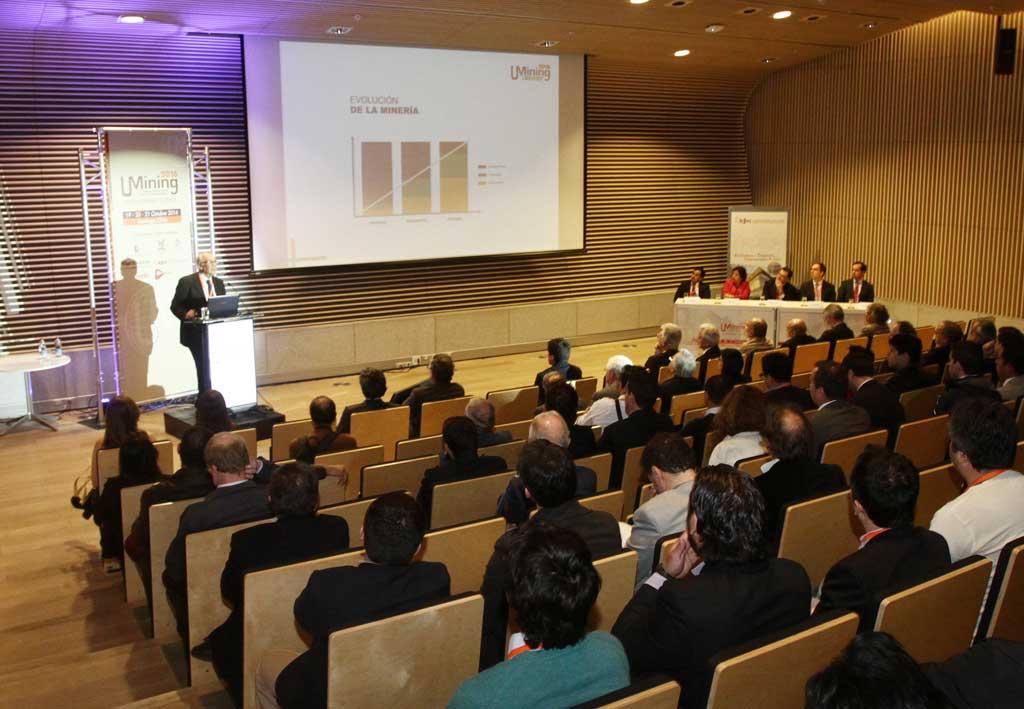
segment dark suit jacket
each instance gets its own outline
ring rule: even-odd
[[[417,496],[417,500],[422,508],[429,526],[432,509],[433,490],[436,485],[486,476],[507,471],[508,467],[504,459],[496,456],[475,456],[471,459],[457,460],[446,460],[438,466],[425,471]]]
[[[874,380],[868,380],[852,395],[852,403],[863,408],[870,416],[872,428],[883,428],[890,432],[890,440],[894,440],[898,428],[905,420],[905,414],[898,400],[898,396],[882,384]]]
[[[312,517],[285,517],[278,520],[239,531],[232,535],[230,553],[221,577],[221,594],[233,608],[226,621],[212,632],[209,638],[215,671],[228,684],[230,692],[240,707],[243,690],[243,638],[244,576],[250,571],[290,564],[324,555],[339,553],[349,547],[349,530],[345,519],[334,516],[319,515]]]
[[[833,342],[838,340],[851,339],[854,337],[854,333],[844,322],[840,322],[830,329],[826,329],[818,339],[818,342]]]
[[[680,434],[682,437],[693,436],[694,443],[693,449],[698,461],[703,460],[704,447],[706,435],[712,428],[715,414],[708,414],[701,418],[693,420],[688,424],[680,427]]]
[[[811,594],[810,582],[804,569],[795,561],[771,558],[747,563],[707,562],[700,575],[667,580],[659,590],[643,584],[615,622],[612,632],[623,643],[633,673],[666,672],[679,681],[683,688],[680,703],[681,707],[705,707],[714,669],[708,661],[719,651],[765,634],[781,630],[808,617]]]
[[[569,452],[573,459],[587,457],[597,452],[597,445],[593,430],[590,426],[578,426],[573,424],[569,426],[570,440]]]
[[[936,346],[929,351],[922,354],[920,362],[922,367],[934,364],[938,366],[938,373],[941,378],[944,368],[949,361],[950,353],[950,346],[940,347]]]
[[[506,489],[499,498],[496,513],[500,516],[504,517],[509,524],[521,524],[529,518],[529,513],[537,507],[534,502],[526,497],[522,478],[516,477],[510,480]],[[596,472],[588,467],[575,465],[576,484],[574,497],[578,499],[593,495],[597,492],[597,485]]]
[[[351,418],[352,414],[379,410],[394,407],[396,404],[385,402],[381,399],[366,399],[362,403],[346,406],[342,413],[337,430],[341,433],[350,434],[351,424]]]
[[[510,554],[518,538],[533,525],[548,525],[571,530],[579,534],[588,547],[594,560],[619,553],[623,548],[617,520],[606,512],[586,509],[573,499],[556,507],[540,509],[536,515],[524,524],[507,532],[496,542],[494,552],[487,565],[481,590],[485,602],[481,651],[481,671],[504,660],[505,639],[508,617],[506,594],[510,580]]]
[[[303,709],[326,706],[327,684],[327,653],[329,635],[340,629],[411,611],[445,599],[450,595],[450,577],[444,565],[436,562],[416,562],[409,565],[364,564],[313,571],[306,587],[294,602],[296,623],[312,636],[312,647],[284,668],[277,680],[275,688],[280,706],[284,709]]]
[[[842,303],[850,302],[853,298],[853,280],[849,279],[842,282],[838,291],[837,300]],[[858,302],[874,302],[874,290],[872,284],[864,280],[861,284],[861,289]]]
[[[702,390],[702,386],[699,380],[693,377],[673,377],[659,386],[659,394],[662,401],[662,412],[667,415],[671,415],[671,401],[673,397],[679,394],[693,393]]]
[[[994,388],[990,379],[984,375],[964,377],[958,380],[947,382],[946,391],[941,394],[936,402],[934,413],[938,415],[949,413],[954,409],[956,405],[965,400],[976,398],[999,402],[1002,398],[999,392]]]
[[[147,480],[143,481],[128,480],[120,474],[107,480],[94,508],[93,521],[100,529],[100,541],[102,558],[116,558],[125,556],[122,546],[123,535],[122,518],[121,491],[128,487],[153,483],[166,480],[165,476],[158,474]]]
[[[639,446],[644,446],[657,432],[672,432],[675,428],[670,416],[656,413],[651,409],[640,409],[622,420],[613,423],[603,430],[598,447],[600,452],[611,452],[613,456],[610,485],[612,489],[620,488],[622,483],[623,470],[627,449]]]
[[[862,408],[844,400],[836,400],[816,413],[811,420],[811,425],[815,435],[816,458],[820,456],[822,448],[827,442],[867,432],[871,429],[871,422],[870,415]]]
[[[656,378],[659,374],[661,367],[668,366],[671,360],[678,352],[678,350],[669,350],[664,352],[657,352],[649,357],[644,364],[644,368]]]
[[[948,570],[951,563],[947,543],[941,535],[920,527],[896,527],[869,540],[864,547],[836,563],[825,576],[816,614],[840,608],[855,612],[860,616],[859,633],[873,630],[879,602],[888,594],[921,582]]]
[[[765,397],[766,404],[773,405],[792,405],[796,407],[801,411],[806,411],[817,407],[815,407],[808,391],[789,384],[788,385],[766,392]]]
[[[827,281],[823,281],[821,289],[822,293],[822,302],[836,302],[836,289],[834,285]],[[806,298],[807,301],[815,301],[814,287],[812,280],[806,280],[800,287],[799,291],[802,298]]]
[[[762,474],[754,479],[765,500],[765,535],[772,549],[777,549],[781,534],[785,507],[792,503],[841,491],[847,488],[842,469],[834,465],[823,465],[812,460],[800,459],[787,459],[776,462],[768,472]]]
[[[919,366],[911,365],[906,368],[897,371],[884,385],[898,397],[905,392],[935,385],[936,383],[932,378],[925,375]]]
[[[925,663],[920,667],[930,681],[952,704],[956,709],[973,709],[981,706],[987,709],[1019,709],[1021,698],[1024,694],[1024,642],[992,638],[974,645],[965,652],[941,663]]]
[[[776,280],[772,279],[765,283],[762,289],[763,298],[767,300],[774,300],[777,296]],[[791,283],[787,283],[784,287],[783,300],[790,301],[799,301],[801,296],[799,290]]]
[[[189,347],[202,341],[200,328],[185,324],[185,315],[188,310],[199,310],[207,305],[207,298],[203,290],[198,272],[183,277],[179,280],[170,307],[172,313],[182,322],[179,332],[180,343]],[[213,278],[214,289],[217,295],[226,295],[226,290],[223,280],[215,276]]]
[[[778,345],[779,348],[788,348],[792,350],[801,345],[810,344],[819,341],[812,336],[807,334],[803,334],[786,340]]]
[[[463,387],[456,383],[440,384],[431,380],[414,388],[405,402],[410,408],[410,438],[419,437],[421,412],[423,403],[446,400],[461,397],[465,395]]]
[[[553,365],[537,373],[534,382],[534,386],[538,388],[538,405],[544,404],[545,392],[543,386],[543,378],[548,374],[555,371],[561,372],[565,377],[567,381],[577,380],[583,378],[581,369],[575,365],[568,363],[563,363],[560,365]]]
[[[673,298],[673,301],[689,296],[692,285],[690,279],[685,279],[680,284],[677,289]],[[698,297],[704,299],[710,299],[711,295],[710,286],[706,283],[702,281],[698,285]]]
[[[358,446],[356,440],[348,434],[332,430],[330,426],[316,426],[311,434],[297,437],[290,442],[289,449],[289,454],[291,458],[303,461],[312,464],[317,455],[354,449]]]
[[[721,356],[721,350],[719,345],[714,345],[706,349],[701,355],[696,358],[696,362],[705,362],[711,359],[717,358]]]

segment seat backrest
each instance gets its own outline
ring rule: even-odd
[[[873,354],[874,360],[878,361],[886,359],[889,349],[889,333],[879,333],[871,336],[869,347]]]
[[[875,625],[875,631],[887,632],[894,636],[917,662],[941,662],[967,650],[971,645],[993,563],[982,557],[973,556],[955,564],[951,571],[925,582],[886,597],[881,601]]]
[[[442,436],[439,434],[433,436],[429,436],[403,440],[397,442],[395,460],[406,460],[419,457],[435,455],[439,455],[442,449]]]
[[[667,381],[672,378],[675,374],[675,367],[671,365],[659,367],[658,376],[658,383],[661,384]]]
[[[720,375],[722,371],[722,360],[720,356],[712,359],[706,360],[705,375],[705,381],[709,378],[715,376]]]
[[[922,351],[926,352],[932,349],[936,326],[924,326],[916,328],[916,333],[922,344]]]
[[[96,452],[99,477],[99,485],[98,492],[102,492],[105,481],[119,474],[119,447],[110,449],[101,449]],[[158,440],[152,442],[157,452],[157,461],[160,472],[169,476],[175,472],[174,461],[174,444],[167,440]]]
[[[638,509],[655,496],[653,484],[647,483],[642,486],[640,491],[639,498]]]
[[[489,392],[486,397],[495,409],[495,424],[502,424],[521,421],[532,417],[538,401],[538,387],[530,385],[530,386],[507,389]]]
[[[804,706],[805,685],[812,676],[821,671],[840,653],[856,634],[859,620],[856,614],[848,613],[744,653],[719,662],[715,668],[707,708],[722,709],[736,707],[758,707],[762,709],[787,709]]]
[[[610,631],[615,622],[633,595],[635,586],[637,563],[637,553],[632,550],[594,561],[594,566],[601,578],[601,587],[597,600],[589,618],[588,627],[594,630]]]
[[[884,384],[894,377],[896,373],[892,371],[874,375],[874,380],[880,384]]]
[[[635,690],[631,687],[611,693],[616,697],[600,697],[583,705],[597,709],[674,709],[678,706],[681,688],[675,680],[669,680]]]
[[[831,359],[836,362],[841,362],[849,352],[852,347],[856,346],[863,347],[868,347],[868,336],[862,336],[849,339],[835,341],[835,345]]]
[[[963,486],[963,480],[951,464],[947,464],[921,471],[919,478],[919,492],[915,510],[914,525],[928,528],[936,511],[959,495]]]
[[[680,532],[674,532],[660,538],[655,545],[651,573],[654,572],[659,564],[664,564],[668,557],[668,555],[674,547],[678,544],[680,536]]]
[[[365,447],[375,445],[383,445],[384,461],[389,462],[395,460],[395,450],[398,441],[406,439],[409,433],[409,406],[399,406],[371,411],[360,412],[352,414],[350,421],[350,432],[360,446]]]
[[[721,440],[723,436],[712,428],[713,429],[706,431],[702,463],[702,467],[707,467],[711,453]]]
[[[812,372],[817,362],[828,359],[831,345],[831,342],[818,342],[796,347],[794,352],[793,369],[794,375],[802,373]]]
[[[576,459],[575,464],[579,466],[589,468],[595,471],[597,480],[596,491],[601,492],[607,490],[609,486],[612,461],[612,453],[602,453],[587,457]]]
[[[671,402],[671,410],[670,414],[673,421],[678,427],[683,420],[684,415],[691,410],[700,409],[705,407],[705,393],[702,391],[674,395]]]
[[[132,526],[139,515],[141,507],[141,496],[151,485],[145,484],[121,489],[122,548],[124,543],[131,531]],[[127,603],[133,604],[145,601],[145,592],[142,580],[137,565],[126,558],[123,564],[123,575],[125,587],[125,598]]]
[[[621,490],[616,490],[578,499],[579,504],[588,509],[607,512],[617,519],[620,517],[622,508],[623,494]]]
[[[789,348],[776,348],[778,349],[756,351],[752,353],[749,374],[752,380],[763,380],[763,374],[761,362],[766,355],[774,353],[779,353],[789,356]]]
[[[496,517],[489,519],[430,532],[425,537],[422,561],[438,561],[445,564],[451,578],[451,592],[454,594],[478,590],[481,586],[486,566],[494,550],[494,544],[505,531],[506,525],[504,518]]]
[[[258,455],[258,436],[255,428],[248,428],[232,431],[241,437],[245,442],[247,450],[251,459],[255,459]]]
[[[437,529],[495,516],[497,500],[506,489],[510,480],[517,475],[513,472],[506,472],[497,474],[437,485],[433,493],[431,519],[431,529]]]
[[[1024,403],[1019,403],[1017,411],[1016,419],[1018,435],[1018,440],[1024,440]]]
[[[527,440],[529,429],[532,422],[532,417],[527,419],[501,424],[495,426],[495,431],[507,431],[511,433],[513,440]]]
[[[894,451],[908,457],[919,470],[939,465],[945,461],[948,450],[948,427],[949,415],[944,415],[902,424],[897,435]]]
[[[683,427],[693,421],[704,417],[707,412],[707,407],[702,407],[700,408],[688,410],[683,414],[681,423]]]
[[[327,707],[409,706],[436,707],[444,706],[462,682],[477,673],[484,603],[482,596],[475,594],[408,613],[340,630],[331,634],[328,643]]]
[[[181,516],[187,507],[203,498],[194,498],[185,500],[157,504],[150,507],[149,515],[150,564],[153,587],[156,591],[152,596],[152,627],[154,639],[160,641],[177,638],[176,622],[162,587],[162,575],[164,570],[167,551],[178,530]]]
[[[584,408],[588,407],[597,389],[597,378],[590,377],[577,380],[573,380],[569,382],[576,390],[580,404]]]
[[[645,476],[641,460],[644,446],[636,446],[627,450],[623,467],[623,473],[621,489],[624,495],[623,508],[621,517],[622,521],[635,510],[638,493],[644,481]]]
[[[385,456],[383,446],[377,445],[315,456],[315,463],[319,465],[334,466],[344,466],[348,474],[347,484],[339,485],[336,477],[328,476],[319,482],[320,500],[319,505],[323,507],[358,498],[362,487],[362,470],[369,465],[380,464]]]
[[[791,559],[801,564],[807,572],[813,588],[817,588],[830,568],[841,559],[857,550],[859,546],[859,535],[853,519],[850,493],[848,490],[823,497],[790,505],[786,509],[778,554],[779,558]]]
[[[496,456],[505,460],[508,470],[515,470],[517,465],[520,454],[526,442],[524,439],[509,441],[508,442],[480,448],[478,450],[478,455],[483,456]]]
[[[1013,469],[1019,471],[1024,470],[1024,440],[1021,440],[1017,443]]]
[[[1006,544],[1000,555],[987,605],[992,609],[981,629],[985,638],[996,638],[1018,642],[1024,642],[1024,536]]]
[[[434,435],[442,433],[444,423],[448,418],[464,415],[466,406],[473,397],[469,396],[464,396],[444,400],[424,402],[421,409],[421,419],[419,435],[424,436]]]
[[[303,435],[309,435],[313,429],[312,419],[302,419],[295,421],[288,421],[273,425],[271,437],[271,460],[275,462],[291,458],[289,447],[293,439]]]
[[[876,445],[885,447],[887,443],[888,432],[884,429],[827,442],[822,450],[821,463],[838,465],[843,471],[848,485],[854,465],[861,454],[868,445]]]
[[[793,375],[790,382],[792,386],[809,391],[810,382],[812,374],[811,372],[806,372]]]
[[[904,411],[906,421],[911,422],[928,418],[934,415],[935,406],[939,396],[945,391],[945,386],[941,384],[905,392],[898,397],[900,404]]]
[[[737,461],[735,467],[742,472],[748,474],[751,478],[755,478],[762,474],[761,466],[773,459],[773,455],[759,455],[750,457]]]
[[[362,497],[371,497],[398,490],[408,490],[414,495],[418,492],[425,471],[439,465],[439,455],[433,455],[413,459],[390,462],[369,466],[363,469],[362,482]]]

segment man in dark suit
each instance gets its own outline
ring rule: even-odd
[[[477,441],[478,449],[510,442],[514,439],[512,433],[508,431],[495,431],[495,418],[496,414],[493,404],[488,400],[478,397],[474,397],[466,405],[465,414],[476,426],[478,437]]]
[[[656,380],[642,368],[638,367],[627,368],[625,388],[625,409],[627,418],[609,425],[603,432],[597,448],[601,452],[611,452],[613,456],[610,487],[616,489],[621,487],[626,453],[629,448],[644,446],[656,432],[671,432],[675,427],[669,415],[656,413],[653,408],[658,396]]]
[[[670,361],[670,365],[674,368],[673,376],[659,385],[659,397],[662,403],[661,412],[667,415],[671,415],[671,408],[672,398],[677,395],[701,391],[701,384],[695,375],[697,367],[696,359],[689,350],[684,349],[676,353]]]
[[[246,573],[253,570],[284,565],[343,551],[349,547],[349,530],[346,521],[341,517],[317,514],[319,477],[311,467],[303,463],[290,463],[275,470],[267,487],[270,507],[277,520],[238,531],[231,537],[231,550],[221,577],[221,593],[233,608],[228,619],[211,633],[207,641],[215,670],[220,678],[225,681],[237,706],[242,706],[243,684],[243,632],[244,578]]]
[[[671,360],[679,350],[682,336],[682,331],[678,326],[672,323],[666,323],[661,326],[657,336],[655,351],[646,361],[644,367],[647,371],[657,378],[662,367],[669,366]]]
[[[948,569],[951,563],[948,545],[942,535],[913,525],[915,508],[919,490],[919,474],[909,459],[880,447],[871,446],[859,457],[850,477],[854,512],[864,530],[860,549],[836,563],[826,575],[816,612],[844,609],[858,613],[860,619],[859,632],[870,631],[874,626],[879,602],[885,595],[921,582]]]
[[[642,585],[617,620],[611,632],[623,643],[633,673],[667,672],[683,686],[680,707],[705,707],[714,669],[709,660],[721,650],[782,629],[808,618],[811,595],[809,578],[798,562],[767,557],[763,545],[763,500],[752,480],[730,466],[714,466],[698,473],[690,498],[687,531],[683,533],[662,567]],[[692,572],[700,564],[699,576]]]
[[[432,508],[433,490],[437,485],[491,475],[509,470],[505,460],[496,456],[479,456],[477,450],[477,429],[473,422],[465,416],[447,418],[444,424],[442,434],[442,448],[445,457],[438,466],[425,471],[417,496],[417,500],[422,508],[429,529]]]
[[[826,328],[818,339],[819,342],[834,342],[838,340],[851,339],[854,337],[854,332],[844,323],[845,315],[842,309],[838,304],[832,303],[823,310],[823,317]],[[834,351],[834,344],[832,348]]]
[[[849,388],[853,392],[851,402],[867,411],[870,417],[872,428],[883,428],[889,432],[889,441],[894,442],[899,427],[905,420],[905,415],[897,395],[874,379],[874,354],[865,347],[853,346],[841,363],[847,369]]]
[[[672,301],[687,297],[698,297],[702,299],[710,299],[711,295],[709,284],[704,283],[705,271],[704,267],[695,267],[692,271],[690,279],[682,281],[677,289]]]
[[[791,385],[792,371],[792,361],[787,354],[775,352],[765,355],[761,361],[762,373],[752,372],[752,376],[756,378],[763,378],[765,385],[765,402],[769,405],[792,405],[800,411],[807,411],[815,407],[808,391]]]
[[[452,358],[446,354],[437,354],[432,359],[429,366],[430,372],[430,379],[414,388],[405,401],[410,408],[410,438],[419,438],[422,404],[429,402],[446,400],[465,396],[463,386],[452,382],[454,371],[454,364]]]
[[[865,303],[874,301],[874,292],[873,285],[865,280],[868,267],[863,261],[854,261],[852,267],[852,275],[851,279],[843,281],[840,286],[837,296],[839,302]]]
[[[566,338],[553,338],[547,342],[548,359],[549,367],[537,373],[535,377],[534,386],[538,387],[538,404],[542,404],[544,399],[543,381],[546,374],[557,372],[563,376],[564,380],[569,381],[581,379],[583,375],[581,369],[569,362],[571,354],[571,344]]]
[[[935,331],[933,348],[923,355],[921,360],[922,366],[937,365],[939,375],[941,379],[949,359],[952,346],[963,340],[963,333],[958,324],[948,320],[940,323]]]
[[[190,505],[182,514],[177,533],[167,549],[163,579],[169,604],[177,620],[179,633],[186,641],[186,647],[191,647],[188,642],[187,590],[185,540],[189,534],[270,516],[266,487],[252,481],[253,470],[244,439],[227,431],[212,436],[204,450],[204,458],[216,488],[203,499]]]
[[[703,460],[706,435],[712,428],[715,417],[726,397],[732,390],[735,384],[733,379],[719,375],[707,379],[704,386],[706,411],[704,416],[681,426],[680,431],[680,437],[692,436],[694,441],[693,448],[698,461]]]
[[[807,333],[807,326],[804,320],[797,318],[789,320],[786,326],[787,336],[788,339],[778,344],[778,348],[789,348],[791,356],[796,347],[817,342],[817,339]]]
[[[839,363],[827,361],[818,364],[812,374],[809,389],[813,401],[818,408],[811,421],[815,441],[814,458],[818,458],[825,443],[870,431],[871,421],[869,414],[862,408],[847,401],[849,387],[847,370]]]
[[[294,603],[295,621],[312,639],[311,648],[300,656],[273,650],[265,655],[257,682],[257,692],[262,696],[275,693],[277,702],[283,709],[325,707],[327,698],[328,638],[336,630],[407,612],[444,600],[450,595],[450,577],[444,565],[437,562],[414,561],[427,528],[422,512],[414,500],[406,493],[393,492],[376,499],[367,509],[363,524],[362,535],[367,561],[355,566],[342,566],[313,572],[305,588]],[[276,669],[288,662],[278,674]]]
[[[576,390],[570,385],[563,382],[552,387],[547,391],[545,399],[545,410],[557,412],[567,424],[569,433],[570,441],[568,449],[571,457],[575,459],[591,456],[597,452],[597,445],[593,430],[590,426],[576,425],[575,421],[578,415],[579,399]]]
[[[181,321],[179,337],[181,344],[189,348],[194,360],[197,374],[197,385],[200,393],[210,389],[209,375],[204,362],[201,326],[190,323],[199,322],[202,308],[206,307],[209,298],[215,295],[226,295],[226,289],[223,280],[215,276],[216,268],[216,260],[212,253],[204,252],[197,256],[197,272],[181,278],[178,282],[170,307],[172,313]]]
[[[721,350],[719,346],[720,337],[720,333],[717,327],[710,323],[703,323],[700,326],[693,342],[701,350],[701,354],[696,357],[699,368],[697,375],[702,383],[706,378],[707,364],[709,360],[717,358],[721,356]]]
[[[800,292],[801,298],[808,301],[823,302],[835,302],[836,298],[836,290],[833,284],[825,280],[827,268],[823,262],[816,262],[812,264],[810,271],[810,279],[802,284],[800,288]]]
[[[800,301],[800,291],[790,282],[792,277],[792,270],[784,265],[777,273],[775,279],[767,281],[764,285],[762,293],[763,300],[775,300]]]
[[[395,405],[384,401],[383,397],[387,390],[387,383],[385,374],[382,370],[375,368],[366,368],[360,371],[359,382],[364,399],[363,403],[346,406],[342,413],[337,431],[344,434],[350,433],[351,427],[351,418],[352,414],[379,410],[389,408]]]
[[[916,335],[898,333],[890,336],[887,362],[888,368],[896,373],[884,384],[897,397],[906,392],[934,385],[936,381],[924,374],[920,366],[922,343]]]
[[[762,467],[763,473],[754,480],[765,501],[765,526],[766,538],[771,549],[777,549],[781,534],[785,508],[793,502],[830,494],[847,489],[842,469],[834,465],[819,464],[815,455],[813,433],[809,423],[801,412],[787,405],[768,410],[763,436],[768,452],[774,459]]]
[[[941,394],[936,402],[934,413],[938,415],[949,413],[962,401],[975,398],[999,402],[1003,398],[993,384],[991,379],[985,372],[985,362],[981,345],[973,342],[963,341],[955,344],[951,348],[946,391]]]
[[[541,508],[528,522],[506,533],[496,541],[494,552],[487,565],[481,590],[485,601],[480,666],[482,671],[503,660],[508,614],[506,595],[511,574],[509,566],[512,551],[524,532],[537,525],[549,525],[572,530],[582,538],[595,560],[621,552],[622,542],[617,519],[606,512],[586,509],[573,499],[576,487],[576,478],[574,466],[566,451],[559,446],[544,440],[527,442],[522,451],[516,468],[529,496]]]

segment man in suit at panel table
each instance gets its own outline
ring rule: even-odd
[[[621,487],[627,449],[645,445],[655,433],[672,431],[675,427],[669,415],[656,413],[653,408],[658,396],[656,379],[640,367],[631,367],[627,373],[625,388],[625,409],[627,417],[606,427],[598,444],[598,452],[611,452],[613,456],[610,487],[616,489]]]
[[[767,556],[763,541],[764,502],[752,479],[731,467],[722,465],[700,470],[689,499],[687,530],[669,554],[665,564],[642,585],[617,620],[611,632],[623,643],[633,672],[667,672],[682,685],[680,707],[705,707],[714,670],[709,661],[719,651],[798,623],[809,616],[811,589],[807,574],[797,562]]]
[[[859,260],[853,262],[851,278],[842,282],[837,295],[838,302],[865,303],[874,301],[874,289],[872,284],[866,280],[866,274],[868,270],[867,264]]]
[[[851,339],[854,337],[854,332],[844,323],[845,315],[842,309],[838,304],[832,303],[825,307],[823,311],[823,317],[826,328],[818,339],[819,342],[834,342],[838,340]],[[832,348],[834,351],[834,344]]]
[[[816,262],[811,265],[810,272],[810,279],[803,283],[800,288],[800,294],[802,299],[813,302],[836,302],[836,290],[833,284],[825,280],[827,269],[824,263],[820,262]]]
[[[692,270],[690,279],[681,282],[675,293],[673,300],[688,297],[695,297],[703,299],[710,299],[711,295],[710,286],[704,282],[705,274],[705,269],[702,267],[696,267]]]
[[[883,428],[889,432],[889,441],[894,442],[899,427],[905,420],[905,414],[897,396],[888,388],[874,380],[874,354],[865,347],[853,346],[841,364],[847,369],[849,389],[852,393],[851,402],[867,411],[870,417],[872,428]]]
[[[181,322],[179,333],[180,343],[189,349],[194,360],[197,376],[197,386],[200,393],[210,389],[209,374],[204,363],[201,326],[190,324],[199,320],[202,308],[206,307],[208,299],[216,295],[226,295],[226,289],[223,280],[215,276],[216,268],[216,260],[212,253],[202,252],[197,257],[197,272],[181,278],[178,282],[170,307],[171,311]]]
[[[811,398],[818,408],[817,413],[810,419],[815,439],[815,458],[819,457],[823,447],[827,442],[860,434],[869,431],[871,427],[870,415],[861,407],[849,402],[847,398],[849,387],[847,370],[841,364],[829,361],[818,362],[811,376],[810,387]]]
[[[913,525],[915,508],[919,490],[919,474],[908,458],[871,445],[858,459],[851,474],[851,483],[854,513],[864,530],[859,550],[839,561],[830,569],[824,580],[817,613],[840,609],[856,612],[860,617],[859,632],[870,631],[874,626],[878,604],[885,595],[921,582],[946,571],[951,564],[948,546],[942,535]]]
[[[762,298],[766,300],[775,300],[800,301],[800,291],[790,282],[792,277],[792,270],[788,267],[783,266],[778,271],[774,279],[767,281],[764,285],[762,293]]]
[[[359,379],[360,388],[364,399],[363,403],[348,405],[344,409],[337,429],[339,433],[348,434],[351,429],[351,416],[356,413],[375,411],[389,408],[396,405],[384,401],[383,398],[387,390],[387,382],[385,374],[382,370],[374,368],[365,368],[360,372]]]
[[[920,366],[922,343],[916,335],[898,333],[890,336],[889,343],[889,349],[886,361],[890,370],[896,373],[885,383],[886,387],[898,397],[906,392],[934,385],[936,381],[924,374]]]
[[[465,396],[465,392],[462,386],[452,381],[455,367],[452,358],[446,354],[437,354],[432,359],[429,366],[430,374],[430,379],[416,386],[405,401],[395,403],[406,403],[410,408],[410,438],[417,438],[420,434],[420,429],[422,406],[425,403],[452,399]]]
[[[775,406],[789,404],[801,411],[809,410],[815,407],[808,390],[793,386],[791,382],[792,374],[792,360],[787,354],[776,352],[765,355],[761,361],[762,373],[752,372],[753,377],[763,378],[765,383],[765,398],[766,404]]]
[[[548,361],[549,367],[537,373],[534,382],[534,386],[538,387],[538,404],[542,404],[544,400],[544,389],[543,385],[544,377],[552,372],[556,372],[562,375],[564,381],[574,381],[582,378],[582,372],[579,367],[570,363],[571,349],[571,344],[566,338],[552,338],[547,344]]]

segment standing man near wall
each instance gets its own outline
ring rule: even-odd
[[[181,321],[180,330],[180,343],[191,351],[196,367],[198,392],[202,393],[210,388],[209,374],[206,370],[202,349],[202,333],[200,327],[188,323],[199,319],[201,309],[206,306],[208,299],[216,295],[226,295],[226,290],[223,280],[215,276],[216,260],[212,253],[203,252],[197,255],[197,272],[183,277],[179,281],[170,307],[173,314]]]

